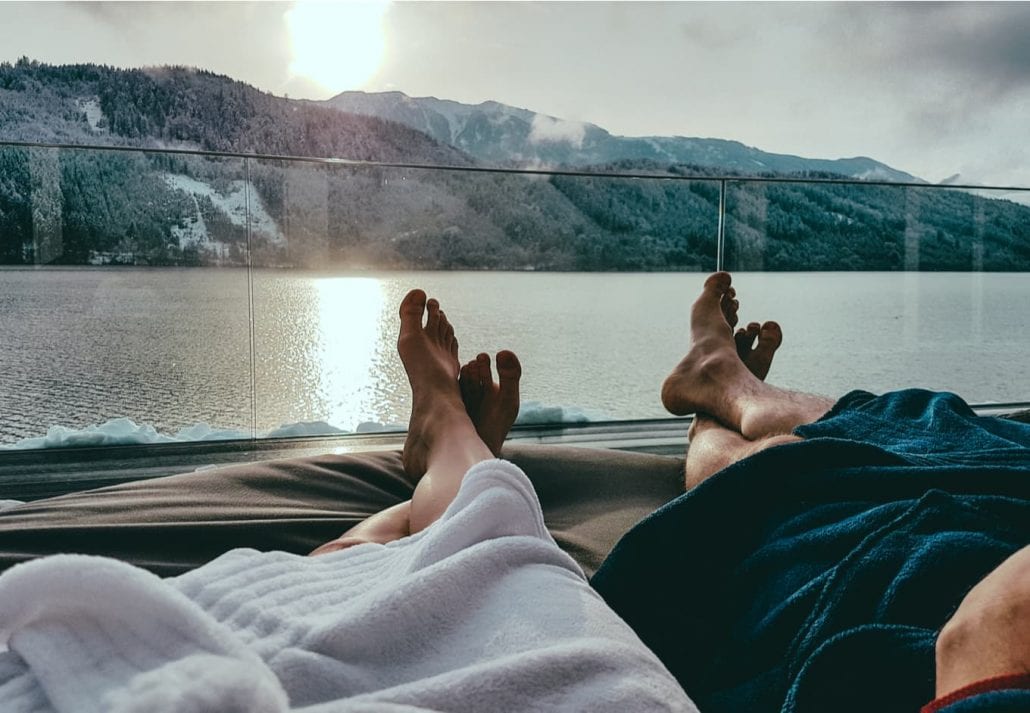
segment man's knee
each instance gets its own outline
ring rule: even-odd
[[[968,593],[955,613],[942,629],[936,643],[937,695],[943,695],[982,679],[1030,670],[1030,547],[1025,547],[1010,557],[989,574]]]

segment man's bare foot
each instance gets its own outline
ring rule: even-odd
[[[735,332],[734,338],[738,355],[747,367],[755,376],[764,381],[769,372],[774,354],[782,343],[782,331],[777,322],[769,321],[762,324],[752,322]]]
[[[687,354],[663,383],[661,394],[662,402],[666,409],[677,416],[701,411],[709,413],[725,421],[720,413],[716,413],[716,407],[726,402],[724,393],[738,383],[746,384],[756,378],[747,368],[739,357],[732,327],[724,307],[731,288],[731,276],[724,272],[717,272],[707,278],[701,295],[695,302],[691,311],[691,346]]]
[[[465,410],[458,385],[459,365],[454,331],[436,299],[427,299],[424,291],[416,289],[407,293],[400,306],[400,329],[398,339],[398,352],[411,384],[413,403],[407,436],[402,455],[405,471],[414,478],[420,477],[426,472],[428,455],[438,436],[448,432],[474,429]]]
[[[462,399],[479,436],[496,457],[500,457],[502,445],[518,414],[520,405],[519,382],[521,375],[521,364],[513,352],[505,350],[497,353],[496,358],[499,383],[494,381],[489,354],[482,353],[460,368],[459,383]]]
[[[738,355],[750,371],[762,381],[768,375],[774,353],[782,343],[782,332],[778,324],[770,321],[763,324],[752,322],[733,333]],[[734,288],[730,286],[720,301],[720,308],[727,323],[731,328],[735,327],[738,321],[739,302]]]
[[[797,426],[818,419],[832,406],[832,401],[821,397],[786,391],[767,385],[756,376],[740,357],[736,340],[724,307],[731,288],[731,276],[727,273],[718,271],[707,279],[700,297],[695,301],[691,311],[691,345],[689,351],[663,383],[661,395],[663,405],[673,414],[705,413],[750,440],[791,433]],[[778,338],[778,327],[767,329],[765,350],[758,352],[766,367]]]

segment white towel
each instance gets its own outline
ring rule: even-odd
[[[0,639],[11,649],[0,655],[0,710],[141,713],[222,712],[422,710],[477,711],[580,710],[696,710],[669,672],[589,587],[578,565],[558,548],[546,530],[534,490],[522,471],[506,461],[487,461],[469,470],[456,498],[439,521],[421,533],[386,545],[366,544],[310,559],[281,552],[233,551],[182,577],[166,580],[107,558],[61,555],[17,566],[0,576]]]

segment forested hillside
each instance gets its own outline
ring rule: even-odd
[[[585,167],[592,175],[527,175],[196,156],[0,146],[0,264],[238,265],[379,268],[585,270],[710,270],[715,265],[720,183],[703,178],[734,174],[731,169],[634,159]],[[0,65],[0,140],[187,148],[246,153],[325,156],[431,165],[469,166],[469,155],[400,124],[268,95],[229,78],[189,69],[120,70],[90,65],[55,67],[27,61]],[[1030,270],[1030,208],[957,190],[860,185],[729,182],[726,198],[726,265],[733,269],[798,270]],[[612,172],[647,174],[647,178],[614,178]],[[798,178],[825,178],[834,174],[798,174]]]
[[[297,156],[338,157],[358,160],[405,161],[467,165],[471,162],[462,153],[403,125],[372,117],[349,114],[306,102],[292,101],[267,94],[241,82],[201,70],[178,67],[121,70],[92,64],[55,66],[24,60],[14,64],[0,63],[0,139],[36,142],[71,142],[75,141],[132,146],[156,147],[171,145],[205,150]],[[96,124],[90,122],[90,109],[95,106],[98,111]]]

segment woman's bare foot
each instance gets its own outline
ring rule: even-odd
[[[513,352],[505,350],[497,353],[496,358],[499,384],[494,381],[489,354],[481,353],[473,360],[461,367],[459,377],[460,391],[466,410],[480,437],[495,456],[500,457],[502,445],[518,414],[520,405],[519,382],[521,375],[521,364]]]
[[[745,365],[755,376],[764,381],[769,372],[774,354],[782,343],[782,331],[777,322],[769,321],[761,325],[756,322],[749,323],[746,327],[738,329],[734,335],[734,339],[738,355]]]
[[[427,299],[424,291],[416,289],[409,292],[400,305],[400,329],[398,339],[398,351],[411,385],[413,403],[407,436],[402,456],[405,471],[414,478],[421,477],[427,470],[429,453],[441,435],[455,431],[475,431],[465,409],[458,386],[459,363],[457,355],[457,343],[453,329],[436,299]]]

